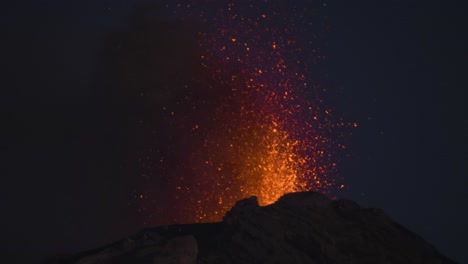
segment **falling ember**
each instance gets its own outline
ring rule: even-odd
[[[194,82],[201,86],[205,86],[217,96],[215,111],[209,113],[209,121],[196,119],[183,121],[193,123],[186,127],[191,138],[186,148],[190,153],[186,163],[171,171],[163,170],[159,172],[174,175],[175,180],[170,181],[172,202],[182,211],[172,218],[173,222],[202,222],[219,221],[237,200],[255,195],[261,205],[269,205],[286,193],[310,190],[316,190],[327,193],[331,187],[345,188],[331,178],[336,169],[337,150],[345,148],[332,140],[335,129],[345,124],[332,121],[332,112],[324,107],[318,95],[318,85],[312,78],[321,58],[318,45],[304,41],[300,37],[322,28],[317,9],[293,6],[283,12],[267,1],[248,1],[247,5],[229,3],[218,8],[215,15],[207,15],[202,6],[192,12],[199,12],[199,19],[206,23],[208,30],[199,32],[198,47],[203,55],[199,55],[201,74]],[[198,116],[195,109],[202,109],[203,104],[192,101],[192,116]],[[169,110],[169,116],[184,116],[178,112]]]

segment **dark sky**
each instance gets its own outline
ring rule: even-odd
[[[467,235],[467,229],[463,224],[468,220],[463,208],[468,197],[465,187],[467,182],[466,159],[466,119],[465,92],[466,80],[462,77],[466,67],[466,39],[463,35],[463,13],[459,7],[444,4],[440,1],[427,1],[413,4],[390,4],[383,6],[348,6],[334,10],[334,28],[330,42],[330,80],[332,89],[337,89],[339,96],[332,99],[337,101],[333,104],[345,114],[357,119],[361,125],[352,140],[353,156],[346,162],[345,179],[351,185],[349,196],[365,205],[384,208],[394,218],[426,238],[443,252],[461,263],[468,261],[462,250],[465,244],[461,239]],[[359,191],[365,194],[359,199]]]
[[[149,155],[145,146],[149,144],[165,151],[168,144],[177,144],[169,134],[153,136],[152,132],[163,119],[152,112],[152,107],[167,101],[173,101],[191,91],[184,84],[199,73],[193,59],[197,21],[190,20],[174,22],[163,9],[153,13],[155,4],[121,0],[117,1],[80,1],[72,4],[61,1],[26,1],[2,6],[2,23],[6,28],[1,48],[3,67],[1,106],[2,120],[2,178],[0,198],[2,237],[2,256],[25,261],[92,248],[133,233],[142,227],[144,220],[132,198],[143,183],[133,176],[142,173],[141,160]],[[408,2],[398,1],[380,6],[363,2],[329,1],[322,14],[326,14],[325,32],[321,37],[320,47],[325,58],[319,84],[327,89],[322,99],[346,120],[359,124],[346,139],[350,156],[341,162],[341,172],[346,188],[335,194],[357,201],[365,206],[380,207],[397,220],[432,243],[443,253],[461,263],[468,262],[465,253],[468,216],[465,210],[467,201],[466,138],[465,94],[466,46],[463,8],[434,1]],[[137,98],[129,83],[140,85],[147,96],[143,99]],[[208,90],[195,93],[209,101],[219,98]],[[153,196],[163,200],[167,192],[160,187]],[[135,37],[156,31],[154,36],[135,41]],[[154,81],[152,71],[159,71],[163,79]],[[142,121],[154,120],[154,125],[141,125]],[[178,155],[171,158],[176,168]],[[150,88],[170,84],[170,88]],[[208,104],[203,113],[213,111]],[[306,6],[308,1],[297,1]],[[195,118],[187,115],[184,120]],[[122,46],[128,51],[121,53]]]

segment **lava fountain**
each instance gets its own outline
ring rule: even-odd
[[[175,9],[184,14],[195,12],[206,30],[198,32],[198,56],[200,72],[191,85],[203,88],[211,94],[216,94],[215,99],[210,101],[203,98],[187,99],[184,103],[190,106],[190,114],[178,120],[186,131],[184,135],[188,157],[179,163],[179,169],[166,169],[153,173],[171,175],[166,187],[172,190],[165,198],[166,207],[162,208],[158,199],[142,204],[154,219],[161,215],[171,215],[171,223],[204,222],[219,221],[237,200],[255,195],[261,205],[271,204],[285,193],[312,190],[316,190],[327,193],[336,183],[333,177],[337,164],[337,152],[345,146],[335,142],[333,136],[337,128],[349,125],[332,119],[331,110],[325,108],[319,96],[322,91],[319,81],[312,78],[322,74],[320,67],[323,57],[318,36],[326,29],[322,13],[324,6],[304,7],[293,3],[285,10],[280,4],[267,1],[243,1],[241,5],[233,2],[212,3],[201,1],[197,4],[178,4]],[[151,186],[143,194],[135,194],[136,198],[151,197]],[[211,105],[213,111],[202,111],[203,105]],[[150,224],[159,223],[157,220],[149,220]],[[165,107],[164,111],[175,115]],[[173,209],[178,207],[176,215]]]

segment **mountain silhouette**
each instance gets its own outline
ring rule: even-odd
[[[134,235],[104,247],[66,257],[51,259],[47,263],[101,264],[105,263],[204,264],[227,263],[286,263],[331,264],[400,263],[404,264],[419,263],[429,264],[456,263],[440,253],[431,245],[419,236],[396,222],[380,209],[362,207],[353,201],[340,199],[333,200],[320,193],[311,191],[285,194],[276,203],[266,206],[259,206],[257,198],[252,197],[238,201],[224,217],[222,222],[200,224],[172,225],[145,229]]]

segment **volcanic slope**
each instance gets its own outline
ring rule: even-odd
[[[253,197],[238,201],[235,205],[224,217],[222,222],[216,223],[176,225],[145,229],[139,233],[107,246],[65,258],[51,260],[47,263],[77,263],[81,264],[124,263],[175,263],[179,264],[250,263],[306,263],[310,264],[367,263],[422,263],[429,264],[456,263],[440,253],[432,246],[416,234],[397,223],[380,209],[363,208],[353,201],[345,200],[332,200],[322,194],[311,191],[285,194],[276,203],[266,206],[259,206],[257,198]]]

